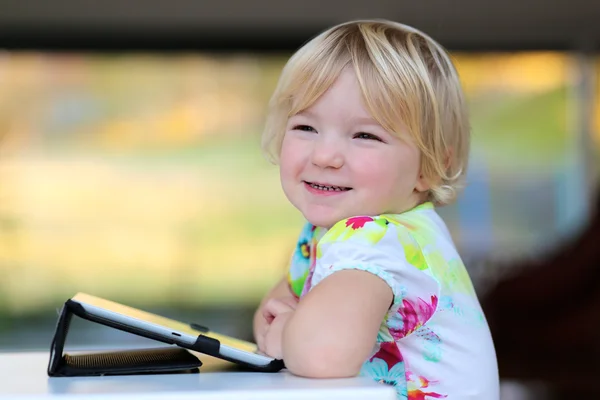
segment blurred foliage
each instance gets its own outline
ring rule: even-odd
[[[285,199],[279,185],[278,170],[262,158],[258,143],[266,105],[287,55],[274,56],[241,54],[212,56],[197,54],[167,55],[140,54],[128,55],[5,53],[0,58],[0,229],[0,314],[16,317],[55,307],[79,290],[137,305],[171,305],[184,307],[255,303],[283,273],[303,219]],[[474,158],[485,161],[491,192],[511,195],[515,174],[531,171],[525,181],[548,180],[565,161],[564,149],[569,140],[569,56],[558,53],[455,54],[471,109]],[[511,221],[497,230],[508,240],[497,242],[509,246],[511,237],[526,225],[507,208],[493,210],[495,221]],[[544,217],[552,212],[552,205],[525,200],[524,213],[546,206]],[[455,209],[449,209],[450,229],[460,238],[460,220]],[[532,236],[547,228],[540,225],[529,230]]]

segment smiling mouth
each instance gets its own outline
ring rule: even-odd
[[[305,181],[303,182],[314,189],[325,191],[340,192],[342,192],[352,190],[352,188],[348,187],[334,186],[330,185],[326,185]]]

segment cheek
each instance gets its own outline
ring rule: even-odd
[[[387,155],[380,152],[374,152],[371,154],[367,154],[363,151],[354,155],[352,164],[353,168],[353,176],[356,181],[364,187],[377,187],[381,189],[382,185],[389,185],[389,181],[393,179],[396,174],[394,170],[396,162],[392,159],[389,159]]]
[[[416,186],[420,173],[420,158],[418,154],[413,151],[405,151],[397,160],[394,164],[394,179],[396,183],[396,191],[403,193],[412,193]]]
[[[419,169],[418,158],[410,152],[392,152],[386,153],[373,154],[368,157],[356,157],[354,177],[357,178],[362,186],[375,189],[380,193],[385,192],[391,194],[399,192],[404,192],[413,189],[419,174]]]
[[[281,150],[279,159],[280,169],[280,174],[282,178],[288,178],[292,177],[298,168],[299,163],[298,156],[299,156],[298,152],[294,150],[295,148],[293,141],[288,138],[284,138]]]

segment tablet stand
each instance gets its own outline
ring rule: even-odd
[[[64,305],[61,311],[52,343],[48,371],[48,376],[90,376],[169,373],[197,373],[202,364],[200,360],[183,348],[175,347],[168,347],[91,353],[72,355],[63,352],[73,314],[87,320],[116,328],[120,328],[111,323],[90,316],[77,304],[69,300]],[[163,342],[164,338],[145,336]]]

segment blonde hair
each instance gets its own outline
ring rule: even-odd
[[[429,200],[439,205],[447,204],[454,200],[467,168],[470,136],[467,111],[458,75],[446,51],[433,39],[416,29],[402,24],[384,20],[363,20],[348,22],[329,29],[314,38],[297,51],[286,64],[270,101],[266,124],[262,139],[262,147],[270,161],[277,164],[288,118],[311,106],[336,80],[344,68],[351,66],[357,77],[365,105],[372,117],[387,131],[398,136],[406,130],[422,153],[421,172],[429,185]]]

